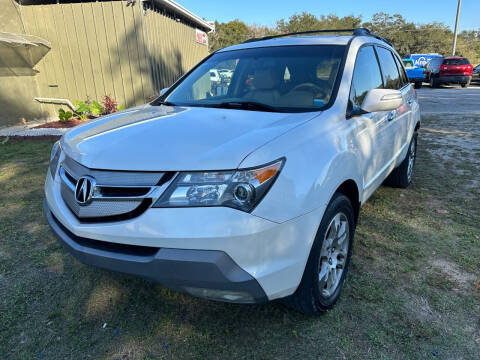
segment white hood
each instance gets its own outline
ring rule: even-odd
[[[318,115],[320,113],[281,113],[197,107],[163,106],[151,106],[147,105],[104,117],[77,127],[67,132],[62,140],[62,146],[67,155],[87,167],[95,169],[151,171],[210,170],[235,169],[246,156],[266,143],[304,122]]]

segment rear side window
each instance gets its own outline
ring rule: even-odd
[[[376,56],[372,46],[365,46],[360,49],[357,56],[353,77],[350,96],[351,105],[360,107],[368,91],[374,89],[382,88],[383,84],[381,75]]]
[[[400,89],[402,86],[402,82],[392,53],[388,50],[382,47],[377,47],[377,51],[383,75],[384,87],[387,89]]]
[[[459,59],[445,59],[443,63],[445,65],[466,65],[470,64],[468,60],[469,59],[463,58]]]
[[[394,57],[398,70],[400,74],[401,84],[402,87],[407,85],[409,82],[408,83],[408,78],[405,72],[404,68],[401,63],[397,56],[394,55]]]

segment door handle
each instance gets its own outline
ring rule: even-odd
[[[396,110],[391,111],[387,116],[387,120],[392,122],[393,118],[394,120],[397,114]]]

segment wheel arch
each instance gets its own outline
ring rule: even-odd
[[[355,223],[356,224],[358,220],[361,205],[360,198],[360,194],[358,186],[356,182],[352,179],[348,179],[343,182],[336,190],[334,193],[340,193],[346,196],[350,201],[352,205],[354,211]]]

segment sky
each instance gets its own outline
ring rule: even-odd
[[[175,0],[180,4],[200,17],[210,20],[217,20],[221,22],[227,22],[237,18],[248,24],[254,24],[274,26],[278,19],[287,18],[293,14],[305,11],[317,15],[323,15],[334,14],[341,17],[349,14],[362,15],[363,21],[368,21],[374,13],[382,11],[391,14],[398,13],[404,16],[407,20],[417,23],[427,23],[435,21],[443,22],[454,29],[457,4],[457,0],[297,0],[293,1],[281,0],[241,0],[237,1],[227,0]],[[480,29],[480,0],[463,0],[460,17],[459,30]]]

